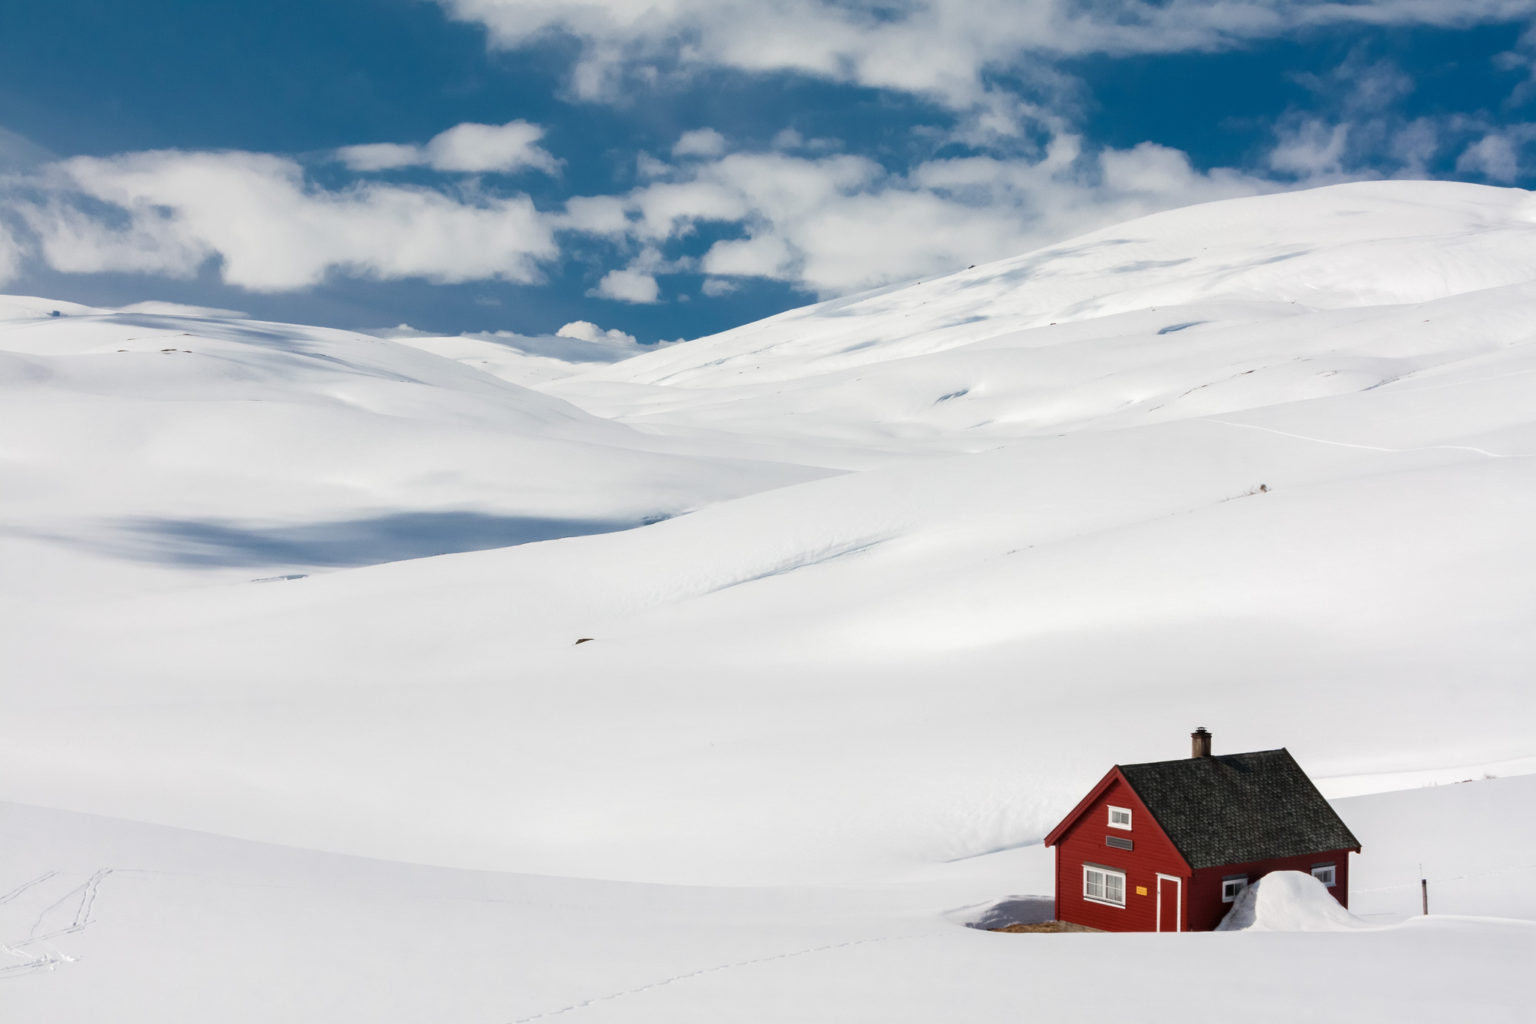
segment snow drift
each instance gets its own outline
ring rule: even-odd
[[[1227,915],[1217,927],[1217,931],[1338,931],[1367,926],[1339,903],[1319,880],[1306,873],[1295,871],[1274,871],[1262,877],[1239,894]]]

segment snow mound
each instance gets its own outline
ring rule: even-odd
[[[1268,874],[1242,892],[1227,915],[1217,927],[1217,931],[1263,931],[1282,932],[1337,931],[1366,927],[1365,923],[1339,904],[1320,881],[1309,874],[1296,871],[1276,871]]]

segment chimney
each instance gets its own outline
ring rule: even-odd
[[[1192,750],[1191,758],[1211,757],[1211,750],[1212,734],[1202,726],[1196,729],[1191,735]]]

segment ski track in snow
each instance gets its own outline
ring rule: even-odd
[[[1406,454],[1431,451],[1464,451],[1494,459],[1529,458],[1533,456],[1492,452],[1472,446],[1458,445],[1434,445],[1412,448],[1394,448],[1333,440],[1308,436],[1261,425],[1240,423],[1212,418],[1205,421],[1225,426],[1263,432],[1329,446],[1394,454]]]
[[[34,951],[26,947],[47,943],[61,936],[81,932],[93,922],[92,912],[101,883],[115,871],[111,868],[101,868],[45,906],[36,914],[23,940],[10,942],[0,941],[0,955],[21,958],[22,962],[0,967],[0,980],[17,977],[38,970],[50,970],[62,963],[74,962],[76,958],[56,949]],[[0,906],[10,904],[28,892],[57,878],[61,872],[49,870],[13,888],[0,898]],[[68,925],[44,932],[45,923],[54,912],[73,903],[74,911]]]
[[[573,1012],[601,1003],[612,1001],[705,975],[778,961],[794,959],[828,951],[865,945],[930,937],[941,933],[934,930],[900,935],[884,936],[827,944],[793,951],[706,967],[620,991],[596,997],[555,1009],[515,1019],[511,1024],[523,1024]]]
[[[59,872],[55,870],[50,870],[18,886],[0,897],[0,906],[11,902],[28,890],[56,876]]]

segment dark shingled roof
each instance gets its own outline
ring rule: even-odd
[[[1359,843],[1285,748],[1274,750],[1119,766],[1121,773],[1192,869],[1360,847]]]

